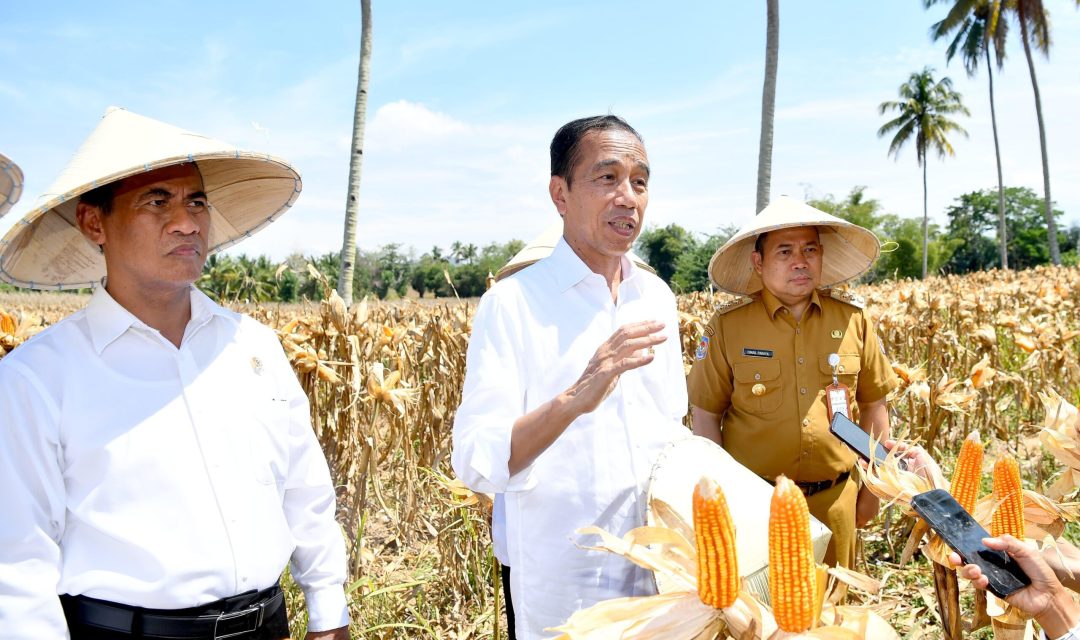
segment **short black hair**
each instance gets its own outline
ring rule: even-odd
[[[81,195],[79,199],[79,203],[85,204],[99,209],[103,215],[107,215],[112,212],[115,194],[124,180],[120,179],[97,187]]]
[[[642,137],[629,123],[617,116],[609,114],[607,115],[582,118],[564,124],[556,133],[551,142],[550,149],[551,175],[562,177],[570,188],[572,180],[572,175],[580,159],[580,143],[584,136],[594,131],[621,130],[631,134],[644,145]]]

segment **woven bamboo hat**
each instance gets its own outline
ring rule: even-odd
[[[521,250],[510,259],[495,275],[495,280],[498,281],[550,255],[563,233],[563,223],[561,219],[552,224],[532,240]],[[656,272],[643,260],[631,251],[626,254],[628,258],[640,267],[654,273]]]
[[[105,262],[98,249],[83,237],[76,223],[75,211],[79,196],[93,189],[139,173],[188,162],[196,163],[201,173],[211,212],[208,254],[222,250],[257,232],[289,209],[303,186],[298,172],[284,160],[264,154],[238,150],[234,146],[111,106],[50,188],[39,199],[35,207],[0,240],[0,278],[17,286],[38,289],[90,288],[105,275]]]
[[[785,196],[779,196],[747,223],[714,254],[709,264],[709,276],[716,285],[729,293],[747,295],[760,291],[763,287],[761,279],[753,268],[751,258],[756,240],[760,234],[792,227],[815,226],[819,228],[823,257],[820,287],[833,286],[858,277],[869,269],[880,252],[880,243],[873,232]]]
[[[21,198],[23,185],[23,174],[19,167],[4,155],[0,153],[0,218]]]

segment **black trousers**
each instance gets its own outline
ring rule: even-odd
[[[501,580],[504,595],[508,632],[509,640],[516,640],[515,623],[510,585],[510,566],[500,565]]]
[[[244,610],[279,593],[281,588],[275,586],[262,592],[253,591],[192,608],[163,610],[134,607],[80,596],[60,595],[72,640],[156,639],[161,638],[192,637],[212,638],[211,633],[203,636],[154,635],[143,631],[143,616],[149,615],[182,616],[192,617],[233,613]],[[279,598],[280,606],[266,608],[262,625],[256,630],[236,636],[236,640],[279,640],[289,637],[288,617],[283,598]],[[115,628],[104,628],[94,623],[93,616],[86,616],[85,611],[101,605],[132,612],[130,630],[126,631]]]

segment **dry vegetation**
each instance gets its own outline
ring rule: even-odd
[[[313,423],[339,487],[339,517],[349,542],[354,635],[366,638],[491,638],[505,635],[493,584],[497,575],[488,539],[489,501],[466,490],[453,477],[449,465],[450,427],[460,394],[473,303],[417,304],[359,303],[349,310],[331,300],[317,305],[263,306],[245,310],[276,329],[311,400]],[[1045,493],[1059,468],[1037,437],[1044,410],[1037,394],[1053,389],[1075,405],[1080,391],[1080,270],[1061,268],[1040,268],[1018,273],[993,272],[858,288],[877,322],[886,350],[906,383],[893,396],[894,430],[924,442],[949,472],[965,435],[977,429],[987,443],[988,464],[1004,450],[1017,456],[1026,488]],[[896,508],[886,511],[865,534],[860,570],[885,582],[885,589],[871,602],[905,637],[940,636],[929,564],[920,558],[901,568],[897,561],[913,521]],[[45,294],[0,294],[0,356],[44,326],[86,303],[86,297]],[[696,294],[680,298],[684,350],[688,360],[704,323],[723,296]],[[294,607],[295,638],[304,624],[301,607]],[[299,592],[292,587],[289,598],[296,604]],[[963,598],[966,616],[972,597]],[[990,637],[985,629],[971,637]]]

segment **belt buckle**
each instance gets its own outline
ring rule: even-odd
[[[261,603],[252,608],[236,612],[219,615],[215,620],[213,638],[215,640],[222,640],[235,637],[255,631],[262,625],[265,607],[265,603]],[[231,624],[235,621],[237,622],[245,618],[251,620],[254,624],[248,628],[237,630],[228,631],[227,629],[221,629],[222,623]],[[219,629],[226,632],[220,634]]]

